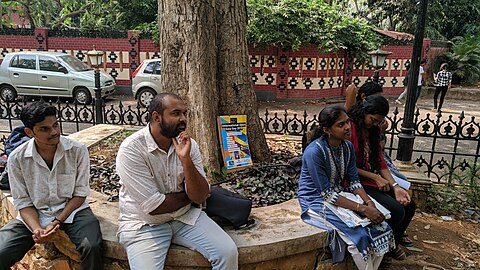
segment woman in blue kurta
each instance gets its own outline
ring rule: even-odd
[[[328,106],[319,113],[319,123],[314,138],[305,150],[303,157],[302,167],[299,182],[298,198],[302,209],[302,219],[309,224],[329,231],[331,248],[334,262],[339,262],[344,259],[345,243],[356,264],[359,269],[377,269],[385,253],[394,248],[393,235],[389,226],[384,221],[385,217],[377,208],[374,202],[365,192],[360,184],[356,164],[355,154],[352,143],[347,140],[351,134],[350,122],[344,108],[339,106]],[[363,217],[367,217],[371,221],[370,225],[357,226],[344,217],[340,218],[336,207],[351,210]],[[350,199],[346,196],[351,194],[355,198]]]

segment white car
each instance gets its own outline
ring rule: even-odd
[[[144,60],[132,75],[132,91],[134,96],[138,101],[141,106],[148,107],[150,103],[154,96],[161,92],[160,90],[161,86],[161,63],[160,59],[147,59],[149,60]]]
[[[80,104],[90,104],[95,95],[94,70],[90,67],[78,59],[70,55],[64,53],[50,52],[16,52],[6,54],[0,66],[0,98],[7,102],[12,102],[19,96],[41,96],[72,97]],[[102,91],[102,98],[114,93],[115,89],[115,80],[107,73],[100,71],[100,84]]]

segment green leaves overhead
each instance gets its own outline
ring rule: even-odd
[[[364,55],[367,51],[378,47],[380,41],[377,35],[365,20],[342,15],[340,9],[333,5],[328,5],[322,0],[247,0],[249,20],[247,31],[247,35],[250,42],[258,46],[264,46],[275,45],[285,49],[291,49],[296,50],[302,45],[313,43],[318,45],[318,47],[326,51],[335,51],[339,49],[348,49],[353,53],[358,56]]]
[[[426,29],[428,37],[435,39],[451,39],[457,36],[463,36],[476,35],[480,34],[480,0],[430,0],[428,8],[428,14],[426,24]]]
[[[429,0],[428,3],[426,24],[425,28],[426,37],[433,39],[451,39],[458,36],[476,35],[480,33],[480,0]],[[360,13],[364,16],[369,17],[371,22],[379,28],[386,28],[390,30],[411,33],[415,32],[418,7],[418,0],[366,0],[365,4]]]
[[[146,22],[156,22],[157,4],[157,0],[132,0],[128,1],[114,0],[19,0],[15,1],[2,1],[2,5],[4,13],[11,14],[14,12],[26,18],[30,21],[32,27],[46,27],[52,29],[69,29],[92,30],[106,30],[110,29],[119,30],[127,30],[134,29],[136,26]]]
[[[480,36],[475,37],[458,38],[455,40],[454,52],[451,57],[453,63],[454,71],[454,75],[461,79],[459,81],[469,84],[474,84],[480,80]]]

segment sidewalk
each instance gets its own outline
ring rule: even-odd
[[[270,116],[277,112],[279,117],[283,117],[286,109],[289,115],[292,115],[296,113],[298,118],[302,118],[305,111],[307,112],[308,118],[312,118],[314,114],[318,114],[325,106],[331,104],[329,100],[295,100],[293,101],[269,101],[271,102],[261,101],[258,102],[259,113],[261,117],[265,115],[265,111],[267,108]],[[462,111],[465,113],[465,117],[472,117],[470,116],[480,117],[480,89],[469,92],[474,95],[479,99],[468,98],[459,100],[460,99],[455,99],[448,93],[446,95],[442,110],[443,117],[449,117],[445,115],[459,116]],[[428,93],[422,95],[418,102],[417,106],[420,112],[421,118],[425,117],[427,113],[434,116],[437,112],[432,112],[433,104],[433,96]],[[399,115],[403,117],[404,107],[405,100],[402,100],[402,104],[397,104],[394,102],[396,97],[385,97],[389,100],[390,106],[390,115],[397,107],[400,113]],[[332,104],[336,104],[343,105],[345,101],[334,99]]]

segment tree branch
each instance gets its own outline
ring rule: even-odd
[[[21,2],[23,1],[17,1],[18,3],[24,7],[25,15],[29,21],[30,22],[30,26],[31,28],[35,28],[36,27],[36,23],[33,19],[32,12],[30,8],[31,1]]]
[[[64,22],[67,18],[70,18],[75,16],[81,14],[85,13],[87,11],[86,9],[92,5],[92,2],[86,4],[76,11],[66,14],[57,19],[52,25],[51,28],[53,29],[57,28],[61,25],[65,25]]]

